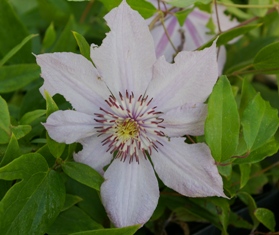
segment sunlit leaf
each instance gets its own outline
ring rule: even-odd
[[[19,139],[27,135],[32,129],[33,128],[29,125],[20,125],[18,126],[12,126],[11,129],[16,138]]]
[[[198,3],[207,4],[211,1],[209,0],[166,0],[167,3],[172,5],[173,6],[183,8],[188,7],[194,4],[194,3]]]
[[[250,175],[251,165],[249,164],[240,164],[239,166],[241,175],[240,188],[243,188],[245,186],[249,179]]]
[[[247,106],[243,113],[241,122],[243,127],[243,134],[248,148],[250,152],[258,148],[266,143],[275,133],[278,127],[279,123],[278,115],[278,111],[270,106],[270,104],[262,99],[260,95],[261,94],[257,94],[251,102]]]
[[[239,119],[237,107],[235,99],[232,90],[231,86],[226,76],[221,76],[214,87],[209,99],[208,104],[208,115],[205,124],[205,137],[206,141],[210,148],[213,156],[215,160],[219,162],[224,161],[230,158],[235,152],[238,144],[239,132]]]
[[[76,32],[73,32],[73,34],[79,47],[80,51],[80,52],[83,56],[89,60],[91,60],[90,55],[90,47],[88,43],[84,37],[80,34]]]

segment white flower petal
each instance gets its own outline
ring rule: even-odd
[[[57,53],[37,55],[36,59],[42,71],[41,76],[45,79],[43,86],[39,89],[44,96],[44,90],[47,90],[52,96],[58,93],[64,96],[66,100],[68,100],[76,110],[86,113],[92,114],[98,110],[100,106],[104,106],[105,100],[110,94],[104,82],[98,78],[99,76],[97,71],[94,67],[92,63],[82,56],[78,54],[63,52],[65,53]]]
[[[158,60],[154,66],[153,77],[148,87],[147,92],[148,96],[154,98],[153,102],[156,106],[160,107],[160,111],[164,112],[187,103],[200,103],[204,102],[212,91],[212,89],[218,77],[218,70],[216,46],[214,41],[212,46],[201,51],[190,52],[186,51],[181,52],[176,56],[174,64],[170,64],[162,57]]]
[[[173,189],[183,195],[191,197],[196,197],[217,196],[226,197],[223,191],[223,186],[222,179],[218,172],[217,168],[209,150],[208,146],[202,143],[194,144],[185,144],[182,138],[171,138],[170,141],[163,140],[163,147],[159,149],[159,152],[153,151],[151,157],[155,170],[160,178],[165,184],[167,186]]]
[[[130,163],[126,160],[125,162],[120,161],[118,158],[114,160],[107,170],[104,175],[105,181],[101,187],[101,193],[102,201],[110,219],[117,227],[121,227],[145,223],[149,220],[157,205],[159,196],[159,190],[157,180],[153,169],[149,161],[140,156],[140,161],[138,164],[135,160]]]
[[[226,48],[223,46],[222,46],[218,48],[218,73],[220,75],[222,75],[223,69],[225,65],[226,61]]]
[[[128,90],[134,93],[135,97],[144,94],[147,86],[152,76],[152,66],[156,59],[154,46],[152,37],[144,20],[138,13],[130,8],[124,0],[119,6],[107,14],[105,18],[111,30],[103,41],[102,45],[99,48],[92,44],[91,51],[91,57],[102,77],[107,84],[114,95],[118,95],[119,91],[123,94]]]
[[[108,147],[102,145],[101,141],[107,137],[108,137],[107,133],[106,135],[99,136],[95,135],[91,137],[86,138],[80,141],[83,147],[83,149],[79,152],[75,154],[74,155],[74,160],[88,165],[97,171],[101,174],[105,173],[104,172],[103,168],[107,165],[109,164],[112,159],[112,155],[108,150],[107,152]]]
[[[95,130],[96,122],[93,116],[82,113],[77,111],[68,110],[64,111],[58,111],[53,113],[48,117],[47,121],[44,125],[48,132],[51,138],[59,142],[65,143],[69,144],[75,142],[79,142],[79,140],[87,137],[96,134],[96,128]]]
[[[165,113],[161,116],[164,120],[163,125],[165,127],[164,132],[167,136],[172,137],[177,137],[185,135],[192,135],[196,136],[199,135],[203,135],[204,131],[204,125],[207,113],[207,105],[201,103],[196,104],[187,104],[177,108],[172,109]]]

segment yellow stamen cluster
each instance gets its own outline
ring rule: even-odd
[[[128,140],[137,138],[138,134],[138,128],[137,123],[133,120],[129,118],[128,118],[123,121],[118,122],[116,128],[116,133],[118,134],[118,138],[125,142]]]

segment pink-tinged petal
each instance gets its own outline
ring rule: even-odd
[[[138,164],[135,160],[130,163],[126,160],[125,163],[118,158],[114,160],[107,170],[104,175],[105,181],[101,187],[101,196],[103,204],[109,217],[116,227],[123,227],[138,224],[144,224],[150,219],[157,205],[159,196],[159,190],[157,180],[153,169],[151,163],[140,155],[140,161]]]
[[[204,12],[197,9],[194,9],[188,16],[184,24],[183,28],[185,32],[185,38],[186,38],[183,49],[189,51],[195,50],[196,49],[204,44],[208,41],[214,36],[209,34],[208,33],[209,29],[206,26],[206,25],[210,18],[210,15]]]
[[[175,47],[176,48],[183,47],[182,39],[183,37],[183,33],[184,32],[180,31],[180,26],[176,18],[177,17],[167,17],[164,21],[165,26],[167,31],[170,38],[170,40],[169,39],[166,33],[164,28],[161,23],[156,24],[152,30],[151,31],[154,41],[156,53],[157,58],[158,58],[163,55],[164,55],[166,59],[168,62],[172,62],[174,57],[176,54],[176,52],[170,42],[171,39],[171,41]]]
[[[102,45],[99,48],[92,44],[91,51],[91,57],[102,77],[107,84],[114,95],[118,95],[119,91],[123,94],[128,90],[134,93],[135,97],[137,97],[145,92],[147,86],[152,76],[152,67],[156,59],[153,40],[146,23],[139,13],[131,9],[125,0],[121,4],[106,15],[105,18],[111,30],[103,41]]]
[[[220,27],[222,32],[230,29],[238,25],[239,23],[235,18],[231,20],[231,17],[225,14],[224,12],[226,11],[226,7],[222,5],[217,5],[218,17],[219,17]],[[214,6],[212,9],[213,12],[212,17],[215,24],[217,27],[217,18]]]
[[[162,57],[158,60],[154,66],[153,77],[148,87],[147,94],[149,97],[153,97],[153,103],[160,108],[161,113],[173,108],[178,107],[187,103],[200,103],[204,102],[212,91],[212,89],[218,77],[218,73],[217,54],[215,41],[212,46],[201,51],[189,52],[185,51],[181,52],[176,56],[174,64],[170,64]]]
[[[165,185],[173,189],[183,195],[191,197],[200,197],[215,196],[226,197],[223,191],[223,186],[222,179],[218,172],[217,168],[209,150],[208,146],[203,143],[191,144],[185,144],[182,138],[171,138],[170,141],[166,140],[162,140],[163,147],[159,149],[159,152],[153,151],[151,158],[156,172]]]
[[[165,113],[161,116],[164,120],[163,125],[165,127],[164,132],[167,136],[172,137],[179,137],[185,135],[195,135],[193,136],[203,135],[204,131],[204,125],[207,113],[207,105],[201,103],[196,104],[187,104],[177,108],[172,109]]]
[[[102,145],[101,141],[107,137],[109,136],[106,133],[105,135],[99,136],[95,135],[91,137],[86,138],[80,141],[83,147],[83,149],[79,152],[75,154],[74,155],[74,160],[88,165],[97,171],[101,174],[105,173],[104,172],[103,168],[111,162],[112,158],[112,154],[108,151],[107,152],[107,147]]]
[[[76,110],[89,114],[94,114],[100,107],[105,105],[105,100],[110,94],[104,82],[100,79],[97,71],[94,67],[92,63],[82,56],[78,54],[70,53],[53,53],[51,54],[47,54],[37,55],[36,58],[37,62],[41,68],[41,75],[44,79],[44,83],[40,90],[44,96],[44,90],[47,90],[52,96],[58,93],[64,96],[66,100],[68,100]]]
[[[77,111],[67,110],[65,111],[58,111],[53,113],[48,117],[47,121],[44,125],[47,130],[50,137],[58,142],[69,144],[74,142],[78,142],[82,139],[92,135],[96,134],[96,128],[95,130],[96,122],[93,116],[82,113]]]

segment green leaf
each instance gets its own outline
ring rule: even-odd
[[[0,132],[0,144],[4,144],[8,143],[11,135],[10,122],[10,116],[7,104],[5,100],[0,96]]]
[[[239,192],[237,195],[243,203],[244,203],[248,206],[249,214],[253,221],[253,227],[255,228],[259,225],[259,221],[258,220],[254,214],[254,212],[257,208],[257,206],[252,196],[249,194],[245,192]]]
[[[161,194],[160,200],[172,211],[173,211],[180,207],[184,207],[187,211],[188,210],[191,215],[199,218],[202,220],[206,220],[211,223],[215,226],[220,229],[222,229],[222,225],[220,223],[219,217],[216,213],[216,209],[214,205],[212,211],[212,204],[207,202],[207,198],[185,198],[169,196],[166,194]]]
[[[18,126],[13,126],[11,127],[12,131],[16,138],[17,139],[19,139],[27,135],[32,129],[33,128],[29,125],[20,125]]]
[[[0,67],[0,93],[6,93],[10,92],[15,91],[26,86],[27,85],[31,82],[39,78],[40,74],[40,69],[38,65],[36,64],[20,64],[18,65],[12,65]]]
[[[65,211],[61,212],[53,224],[47,229],[47,233],[52,235],[57,234],[70,234],[82,231],[84,231],[103,228],[102,226],[93,220],[82,210],[78,207],[74,206]]]
[[[239,114],[241,118],[242,116],[242,115],[247,106],[256,95],[257,93],[251,84],[248,80],[249,79],[243,79],[242,87],[241,98],[239,110]]]
[[[264,17],[266,14],[268,10],[267,8],[251,8],[250,11],[255,16],[260,17]],[[270,1],[268,0],[249,0],[249,5],[259,5],[257,6],[265,5],[269,5]]]
[[[270,104],[262,99],[259,92],[254,98],[247,106],[243,113],[242,120],[241,120],[243,128],[243,133],[245,141],[250,152],[258,148],[266,143],[275,133],[278,127],[279,123],[278,115],[278,111],[270,106]]]
[[[64,51],[71,52],[75,52],[76,48],[76,43],[74,38],[72,34],[72,31],[75,30],[75,21],[73,16],[70,16],[68,21],[65,27],[57,41],[52,49],[53,52],[66,52]]]
[[[32,34],[28,36],[22,40],[22,42],[17,45],[7,53],[4,57],[0,62],[0,67],[2,66],[11,58],[27,43],[33,38],[38,36],[38,34]]]
[[[250,178],[248,182],[242,189],[242,191],[244,191],[250,194],[258,194],[262,193],[264,185],[265,185],[268,183],[268,179],[266,175],[262,173],[261,172],[262,169],[260,164],[258,163],[256,164],[251,164],[251,169]]]
[[[56,23],[60,25],[65,25],[68,19],[70,14],[71,14],[71,10],[69,5],[67,1],[63,0],[37,0],[38,9],[41,17],[39,18],[42,18],[48,22],[54,22],[56,25]]]
[[[96,171],[92,168],[87,165],[81,163],[75,162],[63,162],[62,167],[63,171],[70,177],[79,182],[90,187],[99,191],[100,187],[104,180],[102,176]]]
[[[143,18],[147,19],[154,15],[157,11],[157,9],[154,5],[147,1],[143,0],[136,0],[138,1],[132,0],[127,0],[127,2],[131,7],[133,9],[139,12]]]
[[[174,14],[176,17],[181,27],[183,26],[185,21],[187,17],[192,11],[193,10],[191,7],[190,9],[186,9],[182,11],[175,12]]]
[[[250,153],[249,154],[247,157],[243,158],[237,158],[234,162],[234,163],[239,164],[247,164],[251,163],[251,164],[259,162],[269,156],[273,156],[279,149],[279,142],[275,139],[277,138],[272,137],[272,138],[265,143],[265,144],[257,148]]]
[[[216,44],[219,48],[219,46],[227,44],[230,41],[237,37],[247,33],[253,29],[254,29],[261,26],[263,24],[257,24],[255,25],[247,25],[235,28],[229,30],[224,32],[218,36],[217,36],[213,38],[205,44],[200,47],[199,49],[202,49],[211,45],[214,40],[218,37],[218,39]]]
[[[256,24],[254,25],[247,25],[240,27],[234,28],[225,32],[222,33],[219,37],[217,41],[217,46],[225,45],[226,44],[233,39],[237,37],[247,33],[252,30],[261,26],[263,24]]]
[[[135,232],[143,225],[136,225],[132,226],[121,228],[102,229],[101,229],[90,231],[81,232],[69,234],[72,235],[131,235],[135,234]]]
[[[257,208],[254,213],[254,214],[259,221],[266,227],[271,231],[274,232],[275,230],[276,223],[275,218],[273,212],[265,208]]]
[[[59,110],[58,107],[55,102],[52,98],[50,94],[49,95],[48,91],[45,90],[44,92],[46,101],[46,115],[48,118],[50,114],[54,112]]]
[[[90,54],[90,47],[88,43],[84,37],[80,34],[76,32],[73,31],[73,34],[79,47],[80,51],[81,54],[86,58],[91,61]]]
[[[218,171],[221,175],[227,178],[230,178],[232,171],[232,164],[230,164],[223,166],[217,165]]]
[[[46,110],[35,110],[30,112],[29,112],[25,114],[24,115],[20,120],[19,123],[23,125],[31,124],[32,122],[36,120],[40,117],[46,114]]]
[[[29,34],[27,30],[16,14],[11,6],[7,0],[0,0],[0,26],[1,24],[0,31],[0,57],[4,57],[8,53],[15,47],[22,42],[22,40],[28,36]],[[22,62],[28,63],[35,60],[31,53],[31,42],[29,41],[22,47],[10,61],[12,63],[24,63]]]
[[[167,1],[167,3],[173,6],[181,8],[185,8],[190,6],[196,3],[208,4],[208,3],[212,1],[209,0],[169,0],[171,1]]]
[[[100,2],[102,2],[106,9],[109,11],[114,8],[118,6],[121,2],[123,0],[100,0]]]
[[[47,143],[50,151],[55,158],[59,158],[62,154],[64,151],[66,145],[62,143],[58,143],[49,137],[48,132],[46,136],[47,138]],[[47,117],[52,113],[58,110],[58,108],[56,104],[52,98],[46,90],[45,92],[45,96],[47,105],[46,114]]]
[[[217,162],[224,161],[230,158],[235,152],[238,144],[239,132],[239,118],[237,109],[237,105],[235,99],[233,95],[232,88],[226,76],[221,76],[214,87],[212,93],[209,98],[208,105],[208,115],[205,122],[205,138],[207,143],[211,150],[212,154],[214,158]]]
[[[257,70],[261,70],[265,72],[266,73],[274,73],[275,70],[278,74],[279,68],[279,63],[278,65],[279,57],[279,42],[275,42],[271,44],[267,46],[266,46],[259,51],[256,55],[253,62],[254,66]]]
[[[55,31],[53,23],[51,23],[47,29],[45,33],[45,35],[43,41],[43,46],[44,48],[48,48],[52,46],[56,39],[56,31]]]
[[[66,193],[65,201],[64,205],[61,211],[64,211],[70,208],[79,202],[83,200],[81,197],[75,195],[67,194]]]
[[[221,198],[212,197],[207,199],[216,206],[217,211],[220,221],[222,225],[222,233],[223,235],[227,235],[227,229],[229,222],[229,217],[231,212],[230,209],[229,201],[227,199]]]
[[[243,188],[246,184],[248,181],[250,176],[251,166],[250,164],[240,164],[239,166],[241,175],[240,188]]]
[[[252,230],[253,228],[252,224],[251,224],[235,213],[231,212],[229,218],[229,224],[237,228],[243,228],[247,229]]]
[[[0,169],[0,179],[9,180],[14,180],[21,179],[21,181],[17,182],[6,194],[0,203],[0,216],[1,220],[0,227],[0,231],[1,235],[20,234],[43,234],[46,232],[46,228],[52,223],[59,213],[63,206],[65,198],[65,190],[63,182],[59,174],[52,170],[49,170],[47,163],[43,157],[39,154],[35,153],[36,154],[26,154],[16,159],[7,165]]]
[[[20,155],[20,151],[17,139],[16,138],[13,133],[11,137],[3,158],[0,164],[0,167],[2,167],[13,161],[15,159],[19,157]]]
[[[106,224],[109,220],[107,216],[107,214],[103,206],[101,201],[99,192],[85,185],[80,183],[73,179],[69,177],[66,183],[66,188],[67,192],[73,195],[76,195],[83,199],[83,200],[76,205],[80,208],[94,220],[99,223],[102,224]]]

